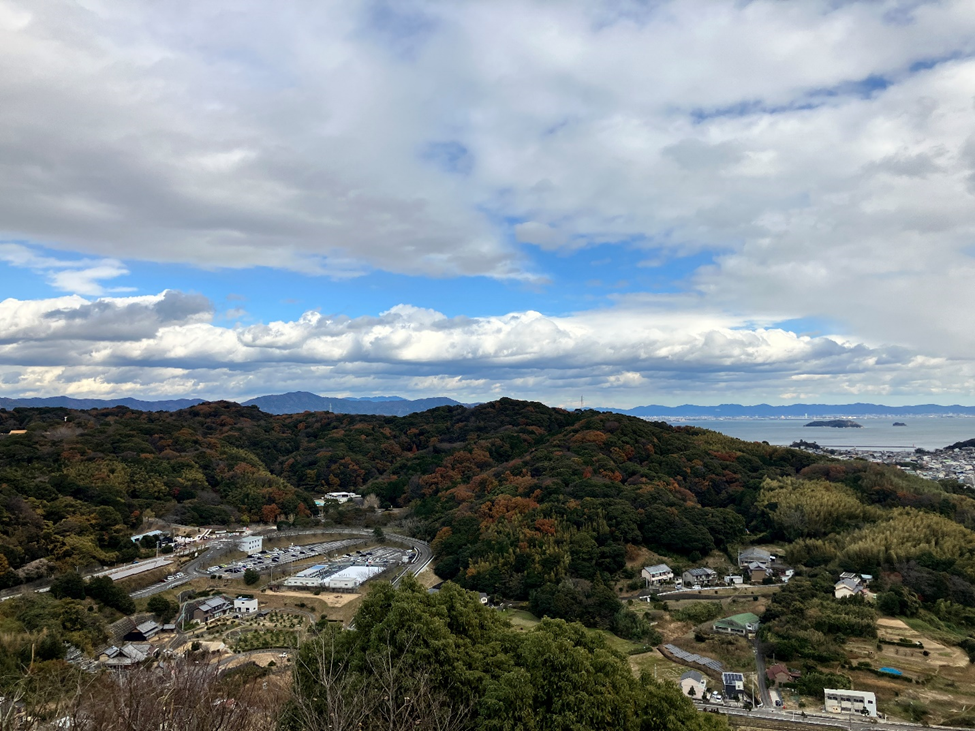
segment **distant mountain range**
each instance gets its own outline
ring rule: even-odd
[[[866,403],[840,405],[816,404],[796,404],[783,406],[726,404],[715,406],[684,405],[673,407],[654,405],[640,406],[629,409],[599,408],[594,410],[663,419],[694,418],[801,418],[889,416],[922,416],[975,415],[975,407],[955,405],[947,406],[932,404],[905,406],[890,406]],[[306,411],[328,411],[345,414],[402,416],[442,406],[466,405],[446,397],[439,397],[411,400],[396,396],[384,396],[345,398],[322,396],[308,392],[299,391],[284,394],[260,396],[241,403],[245,406],[256,406],[266,413],[275,414],[300,413]],[[108,399],[80,399],[59,396],[43,398],[0,398],[0,408],[35,407],[60,407],[80,410],[121,406],[144,411],[174,411],[202,403],[205,399],[180,399],[149,401],[130,398]]]
[[[244,406],[256,406],[266,413],[277,414],[300,413],[306,411],[329,411],[333,413],[401,416],[442,406],[450,406],[463,405],[457,401],[444,397],[439,397],[411,400],[394,397],[377,397],[377,400],[344,398],[321,396],[308,392],[293,392],[279,395],[260,396],[243,402]]]
[[[715,406],[682,405],[675,407],[655,405],[642,406],[629,409],[603,409],[599,410],[644,417],[679,418],[773,418],[792,417],[796,418],[819,417],[845,417],[927,415],[975,415],[975,407],[955,405],[947,406],[932,404],[905,406],[890,406],[867,403],[859,403],[838,405],[822,404],[800,404],[777,406],[765,404],[752,405],[726,404]]]
[[[175,411],[202,403],[205,399],[182,399],[147,401],[131,398],[103,399],[80,399],[63,396],[54,397],[12,398],[0,398],[0,408],[11,409],[20,407],[25,408],[39,408],[48,407],[81,410],[107,408],[118,406],[125,406],[134,410],[147,411]]]
[[[463,405],[453,399],[440,397],[411,400],[396,396],[345,398],[321,396],[307,392],[293,392],[285,394],[261,396],[242,402],[244,406],[256,406],[266,413],[275,414],[300,413],[306,411],[328,411],[345,414],[402,416],[446,405]],[[80,399],[63,396],[42,398],[0,398],[0,408],[12,409],[19,407],[30,408],[55,407],[83,410],[122,406],[141,411],[175,411],[202,403],[205,399],[183,399],[148,401],[131,398],[107,399]]]

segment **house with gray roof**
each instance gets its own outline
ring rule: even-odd
[[[665,564],[659,564],[651,566],[647,566],[642,569],[641,576],[645,581],[648,587],[673,581],[674,574],[671,568]]]
[[[696,567],[683,572],[682,579],[685,588],[691,587],[697,585],[702,587],[711,586],[718,583],[718,573],[709,567]]]
[[[679,683],[682,693],[686,696],[698,699],[703,699],[705,695],[707,687],[707,678],[701,673],[695,670],[689,670],[680,676]]]
[[[194,621],[200,621],[207,622],[213,619],[224,615],[233,610],[233,603],[223,596],[216,596],[203,601],[196,606],[190,615]]]
[[[775,556],[767,550],[757,547],[749,547],[738,552],[738,567],[745,568],[754,563],[760,563],[765,569],[775,560]]]

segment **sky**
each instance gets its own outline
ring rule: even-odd
[[[566,406],[589,405],[847,402],[975,404],[975,7],[970,0],[802,0],[381,2],[131,2],[123,0],[0,0],[0,396],[236,398],[299,390],[337,396],[448,396],[467,403],[507,396]]]

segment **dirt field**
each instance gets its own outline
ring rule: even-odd
[[[881,639],[892,641],[904,639],[914,642],[921,642],[929,655],[925,657],[922,650],[918,649],[885,646],[881,655],[902,661],[909,660],[928,666],[936,667],[940,666],[965,667],[969,665],[967,654],[958,647],[949,647],[912,629],[901,620],[890,618],[880,618],[878,622],[878,634]]]
[[[848,671],[855,688],[877,693],[879,709],[894,716],[905,717],[904,708],[913,702],[927,709],[930,715],[925,719],[931,723],[951,723],[970,711],[975,704],[975,666],[969,662],[966,654],[957,647],[948,646],[894,618],[879,618],[878,623],[878,637],[895,642],[901,639],[923,643],[923,649],[882,644],[878,650],[876,640],[852,640],[847,643],[849,658],[853,663],[868,661],[873,668],[888,667],[899,669],[908,680],[889,678],[860,670]],[[913,683],[914,678],[922,684]]]
[[[416,576],[418,583],[426,588],[430,588],[442,581],[429,566]]]
[[[193,640],[200,643],[200,650],[212,653],[229,653],[229,650],[225,644],[221,641]],[[177,652],[181,653],[181,654],[191,650],[192,642],[187,642],[178,648]]]
[[[294,597],[298,597],[305,600],[313,600],[317,602],[323,602],[330,608],[337,607],[341,607],[359,598],[360,594],[350,593],[322,593],[316,596],[311,592],[304,592],[280,590],[278,591],[268,592],[263,596]]]
[[[288,652],[289,658],[281,658],[281,650],[270,650],[265,652],[236,656],[226,662],[223,667],[228,669],[243,664],[252,662],[262,667],[266,667],[272,660],[275,664],[275,667],[287,665],[293,652]]]
[[[884,644],[878,651],[876,642],[870,641],[852,641],[848,643],[854,661],[867,660],[875,667],[893,667],[912,677],[922,678],[932,674],[936,674],[944,668],[967,668],[970,664],[966,653],[959,648],[947,646],[911,628],[901,620],[892,618],[881,618],[877,621],[879,638],[891,642],[902,640],[922,643],[924,648],[906,647]]]

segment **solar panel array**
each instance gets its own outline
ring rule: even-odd
[[[739,682],[744,682],[744,678],[743,674],[739,673],[730,672],[726,672],[722,674],[723,683],[728,684]]]
[[[667,644],[663,647],[671,656],[685,663],[698,665],[718,672],[723,672],[723,665],[718,661],[708,657],[688,652],[672,644]]]

